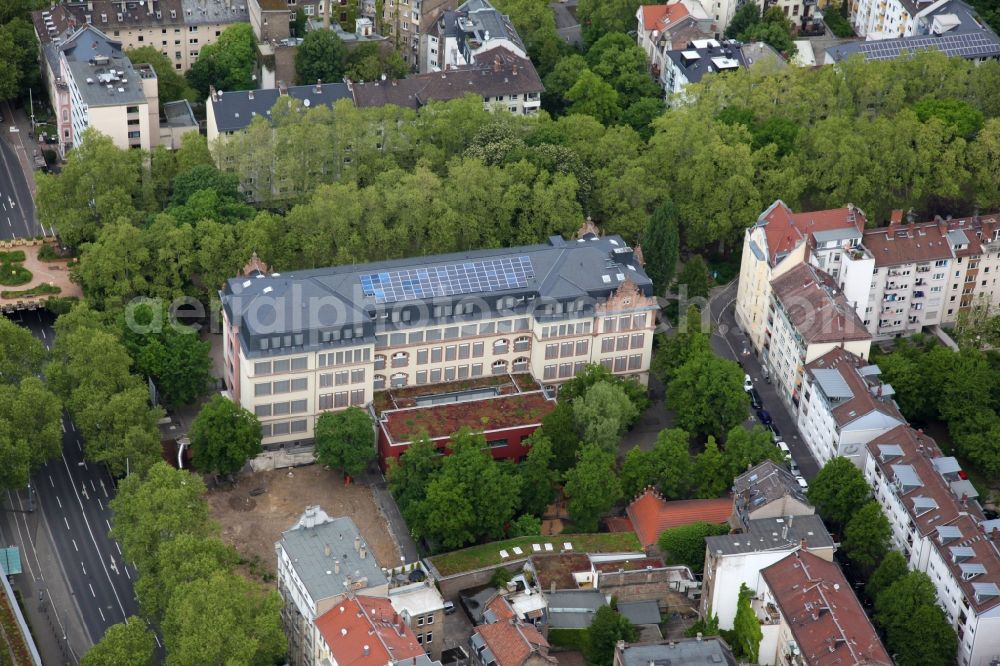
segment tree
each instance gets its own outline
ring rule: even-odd
[[[541,534],[541,519],[534,515],[526,514],[521,516],[512,522],[510,530],[509,537],[513,538],[525,536],[536,536]]]
[[[955,656],[958,646],[958,639],[955,631],[941,607],[935,604],[917,607],[909,617],[904,632],[895,631],[887,634],[887,647],[891,650],[899,666],[949,666],[955,662]],[[913,636],[919,636],[922,640],[914,641]]]
[[[29,464],[32,471],[36,470],[50,460],[58,458],[62,451],[62,409],[60,400],[36,377],[27,377],[17,386],[0,384],[0,421],[4,421],[10,426],[10,436],[15,439],[23,440],[29,455]]]
[[[906,630],[910,615],[921,606],[934,605],[937,599],[935,586],[927,574],[919,571],[910,571],[879,594],[875,601],[875,618],[878,623],[889,635],[898,634]]]
[[[577,6],[577,17],[582,27],[582,34],[585,45],[591,45],[598,41],[601,37],[609,33],[625,33],[635,28],[635,14],[639,3],[634,0],[580,0]]]
[[[745,32],[760,21],[760,10],[756,3],[744,3],[734,14],[725,32],[726,39],[733,39]]]
[[[983,126],[984,120],[983,113],[966,101],[952,98],[940,99],[928,97],[920,101],[913,106],[919,120],[925,123],[934,118],[953,128],[958,136],[968,139],[974,138]]]
[[[589,388],[583,396],[573,401],[574,420],[583,440],[587,442],[597,444],[609,452],[616,451],[620,437],[638,414],[636,409],[621,385],[605,382],[599,382]]]
[[[411,505],[423,499],[425,486],[440,469],[442,459],[435,445],[426,437],[418,437],[398,459],[389,458],[388,463],[388,486],[397,502],[404,511]]]
[[[744,373],[737,363],[709,354],[701,354],[691,358],[677,370],[675,377],[668,387],[666,398],[666,407],[676,413],[678,426],[690,432],[706,435],[727,431],[747,418],[749,398],[743,388]]]
[[[871,491],[861,471],[849,459],[842,457],[835,457],[825,464],[811,483],[808,493],[808,498],[822,518],[837,530],[843,528],[851,519],[869,500]]]
[[[679,220],[677,208],[669,200],[658,206],[650,218],[645,235],[642,239],[646,272],[653,281],[654,288],[658,294],[665,294],[673,278],[679,254]]]
[[[898,580],[906,575],[909,570],[906,559],[899,551],[892,550],[885,557],[874,571],[866,583],[865,591],[869,598],[874,602],[880,594]]]
[[[630,378],[624,379],[614,375],[606,368],[598,364],[588,364],[582,371],[562,385],[559,395],[561,401],[574,401],[585,394],[594,385],[603,382],[615,383],[621,386],[632,402],[636,409],[636,417],[649,406],[649,400],[646,394],[646,389],[634,379]]]
[[[524,461],[518,467],[518,472],[521,478],[521,491],[520,512],[541,517],[553,498],[555,483],[558,477],[558,471],[553,467],[554,453],[551,441],[541,431],[536,431],[529,438],[530,449]]]
[[[268,591],[238,575],[218,572],[208,578],[201,579],[179,586],[171,599],[162,626],[168,666],[194,666],[200,664],[242,664],[266,666],[283,657],[287,649],[287,640],[282,628],[281,617],[282,599],[275,590]]]
[[[556,406],[550,413],[543,417],[540,432],[552,442],[554,459],[553,464],[559,471],[565,471],[574,466],[581,441],[576,429],[572,402],[563,395]]]
[[[39,372],[46,353],[45,349],[41,342],[32,335],[29,329],[19,326],[5,317],[0,317],[0,382],[11,384],[18,384],[23,378],[35,375]]]
[[[347,476],[356,476],[362,473],[375,457],[374,427],[371,418],[367,412],[357,407],[350,407],[345,410],[336,412],[327,412],[320,415],[316,422],[314,438],[316,459],[320,464],[342,469]]]
[[[794,25],[785,15],[781,7],[771,7],[764,12],[760,21],[750,25],[737,36],[739,40],[745,42],[763,41],[787,57],[793,56],[796,52],[794,41]]]
[[[714,436],[709,435],[703,451],[696,457],[694,467],[698,497],[707,499],[720,497],[731,485],[733,477],[729,475],[725,459],[719,449]]]
[[[596,612],[587,631],[588,641],[587,662],[599,666],[610,666],[613,661],[616,644],[620,641],[631,642],[638,640],[638,631],[629,620],[609,606],[601,606]]]
[[[0,464],[0,488],[7,489],[15,489],[23,487],[27,484],[30,478],[30,450],[27,440],[16,436],[11,430],[10,423],[0,419]]]
[[[597,532],[599,518],[610,509],[622,495],[621,484],[614,471],[615,456],[592,442],[581,447],[578,464],[567,473],[564,491],[569,500],[568,511],[577,529],[581,532]]]
[[[590,115],[606,125],[614,123],[620,114],[619,99],[617,91],[608,83],[588,69],[584,69],[578,76],[576,81],[565,94],[565,98],[569,103],[568,112],[572,114],[581,114]]]
[[[858,510],[845,526],[842,546],[849,560],[863,571],[871,571],[887,554],[891,537],[891,527],[877,502],[871,501]]]
[[[705,537],[724,535],[730,530],[726,524],[715,524],[702,521],[665,530],[658,538],[657,546],[664,554],[668,563],[687,566],[694,574],[700,574],[704,568],[706,548]]]
[[[215,395],[204,405],[192,423],[189,434],[194,465],[199,469],[217,474],[232,474],[240,470],[248,460],[261,452],[261,426],[256,416],[236,403],[220,395]]]
[[[29,48],[33,45],[37,50],[37,42],[25,44],[19,43],[17,34],[6,25],[0,25],[0,100],[14,99],[20,94],[22,83],[26,73],[22,66],[22,62],[25,58],[25,47]]]
[[[346,67],[343,75],[353,81],[377,81],[383,75],[392,80],[403,78],[409,73],[409,69],[399,52],[395,50],[383,50],[377,43],[367,42],[355,46],[351,51],[346,54]],[[335,79],[322,79],[332,81]]]
[[[133,49],[127,49],[126,54],[133,64],[149,64],[153,69],[156,75],[159,101],[161,111],[166,102],[185,100],[192,102],[198,101],[197,94],[183,77],[177,71],[167,56],[153,46],[145,46]]]
[[[770,431],[761,426],[757,425],[752,430],[748,430],[742,426],[736,426],[729,431],[726,438],[723,456],[726,465],[725,478],[732,479],[765,460],[770,460],[780,465],[783,463],[783,455],[779,449],[773,445]]]
[[[554,115],[561,115],[566,109],[566,94],[574,85],[582,72],[588,68],[587,62],[582,55],[571,54],[558,60],[554,68],[544,79],[545,91],[542,96],[543,105],[545,109]]]
[[[664,386],[668,386],[675,378],[679,368],[696,356],[712,354],[708,334],[702,331],[701,313],[696,306],[692,305],[680,317],[677,327],[673,329],[670,335],[660,333],[656,338],[656,347],[651,364],[650,370]]]
[[[652,451],[645,451],[637,444],[627,452],[621,465],[620,477],[625,499],[634,498],[648,486],[655,485],[659,479]]]
[[[202,538],[216,535],[218,528],[209,518],[207,503],[204,499],[205,487],[200,478],[186,471],[176,469],[161,461],[150,468],[144,480],[136,473],[121,480],[117,496],[108,503],[114,513],[114,522],[111,532],[112,536],[121,543],[125,558],[134,563],[140,571],[149,571],[161,544],[185,533]]]
[[[137,305],[131,304],[122,322],[124,342],[135,362],[136,370],[154,380],[163,401],[172,405],[190,404],[206,392],[210,382],[211,359],[210,354],[211,344],[199,338],[197,329],[181,324],[165,305],[141,303]]]
[[[81,666],[117,666],[121,664],[132,664],[136,666],[148,666],[152,661],[155,647],[153,634],[146,626],[143,620],[132,615],[123,623],[115,624],[108,628],[101,640],[85,653],[81,661]]]
[[[734,655],[752,664],[758,662],[759,648],[763,635],[760,622],[750,603],[754,592],[748,588],[745,583],[741,583],[733,629],[734,638],[733,643]]]
[[[679,293],[686,293],[687,299],[702,298],[707,298],[710,291],[710,285],[707,265],[701,255],[693,255],[684,265],[677,277],[677,286]],[[679,291],[686,288],[686,292]]]
[[[343,77],[348,61],[347,49],[343,42],[334,32],[327,30],[315,30],[307,33],[295,56],[295,64],[297,80],[300,85],[307,85],[312,84],[319,80],[330,82],[337,82]]]
[[[214,85],[218,90],[244,90],[256,88],[256,82],[253,77],[256,63],[256,43],[252,28],[249,23],[236,23],[223,30],[216,43],[203,46],[200,51],[198,59],[186,74],[187,79],[197,92],[200,100],[207,98],[210,86]]]
[[[440,475],[433,478],[427,486],[425,497],[417,506],[405,515],[416,536],[430,539],[443,549],[455,549],[463,547],[476,540],[476,523],[475,508],[469,498],[469,489],[463,484],[455,485],[449,480]]]
[[[162,621],[171,598],[178,587],[186,583],[209,578],[217,572],[229,573],[234,571],[240,560],[239,553],[215,536],[207,538],[198,534],[180,533],[161,544],[135,584],[136,596],[140,599],[143,611],[157,622]]]
[[[688,497],[688,493],[692,485],[695,466],[689,451],[689,442],[690,438],[687,432],[678,428],[661,431],[658,435],[653,451],[657,474],[657,482],[664,497],[668,499],[680,499]]]

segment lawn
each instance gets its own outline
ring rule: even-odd
[[[573,545],[573,552],[582,553],[621,552],[643,552],[635,534],[631,532],[615,532],[613,533],[579,534],[566,534],[551,536],[520,537],[504,541],[489,543],[435,556],[430,559],[441,575],[446,576],[461,572],[498,564],[502,562],[499,551],[504,549],[510,554],[512,559],[519,557],[513,553],[513,546],[521,547],[525,556],[532,553],[532,544],[536,543],[540,544],[549,543],[553,544],[553,553],[558,553],[565,541]]]
[[[24,284],[30,282],[32,278],[31,272],[24,268],[22,264],[25,260],[25,253],[20,250],[15,251],[0,252],[0,285],[13,286]]]
[[[53,295],[58,294],[62,291],[60,287],[46,283],[42,283],[32,288],[21,290],[8,290],[0,291],[0,298],[7,299],[14,299],[22,297],[30,297],[42,295]]]

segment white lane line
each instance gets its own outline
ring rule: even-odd
[[[109,495],[104,483],[103,479],[102,478],[99,482],[101,486],[106,498],[109,498]]]
[[[70,427],[73,432],[76,432],[75,424],[71,421],[70,422]]]
[[[96,492],[96,486],[92,478],[90,481],[90,482],[93,491]]]
[[[64,518],[64,522],[66,526],[67,530],[71,529],[68,523],[68,520],[65,515]]]
[[[154,631],[154,638],[158,646],[158,647],[162,648],[163,647],[156,633]]]
[[[109,522],[108,519],[105,519],[106,524],[109,532],[110,532],[112,528],[111,527]]]
[[[57,502],[59,506],[60,509],[62,509],[62,506],[60,498],[57,496],[56,495]]]
[[[98,609],[101,616],[103,622],[105,622],[107,621],[100,606],[98,606]]]
[[[120,556],[122,553],[120,546],[116,540],[115,545],[119,553]]]
[[[104,506],[102,502],[98,497],[97,500],[102,511],[104,510]]]
[[[48,478],[49,478],[51,487],[55,488],[54,481],[51,475],[49,475]]]
[[[61,422],[61,429],[64,434],[66,433],[66,429],[65,424],[64,422]]]
[[[78,439],[76,443],[77,444],[78,450],[82,451],[82,447],[80,442]]]
[[[93,597],[96,598],[96,594],[92,585],[93,584],[88,583],[88,587],[89,587]]]
[[[124,567],[124,570],[129,580],[131,580],[131,576],[130,575],[127,567]]]
[[[71,484],[77,497],[82,516],[102,566],[105,571],[106,576],[124,619],[127,619],[128,615],[125,611],[124,607],[119,597],[116,589],[98,546],[97,542],[83,506],[82,498],[77,490],[71,469],[64,454],[62,458],[67,473],[73,483]],[[109,529],[110,531],[110,523],[106,520]]]
[[[83,562],[81,562],[81,567],[84,575],[87,575],[87,572]]]
[[[41,332],[43,337],[43,340],[48,338],[44,328],[40,330],[42,331]]]
[[[75,539],[71,539],[72,542],[75,550],[77,552],[79,552],[79,549],[77,544],[75,541]]]

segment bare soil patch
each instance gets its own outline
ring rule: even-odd
[[[381,566],[393,566],[399,562],[399,551],[389,531],[387,522],[379,510],[369,487],[356,484],[345,486],[342,475],[318,465],[311,465],[290,470],[263,471],[243,476],[233,485],[222,485],[208,492],[208,501],[212,516],[222,527],[222,538],[249,561],[259,561],[261,570],[273,573],[277,569],[274,545],[284,531],[292,527],[308,505],[318,505],[331,517],[348,516],[352,518]]]

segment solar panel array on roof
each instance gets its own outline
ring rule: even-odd
[[[534,270],[530,258],[522,256],[470,261],[452,265],[378,272],[360,277],[363,292],[365,296],[373,297],[377,303],[388,303],[453,295],[488,292],[527,287],[527,280],[534,278]]]
[[[902,39],[864,42],[858,46],[858,50],[865,55],[866,60],[890,60],[898,58],[904,51],[912,53],[916,51],[932,49],[941,51],[950,56],[959,56],[967,58],[986,57],[1000,52],[1000,45],[986,33],[977,33],[973,32],[950,35],[910,37]]]

